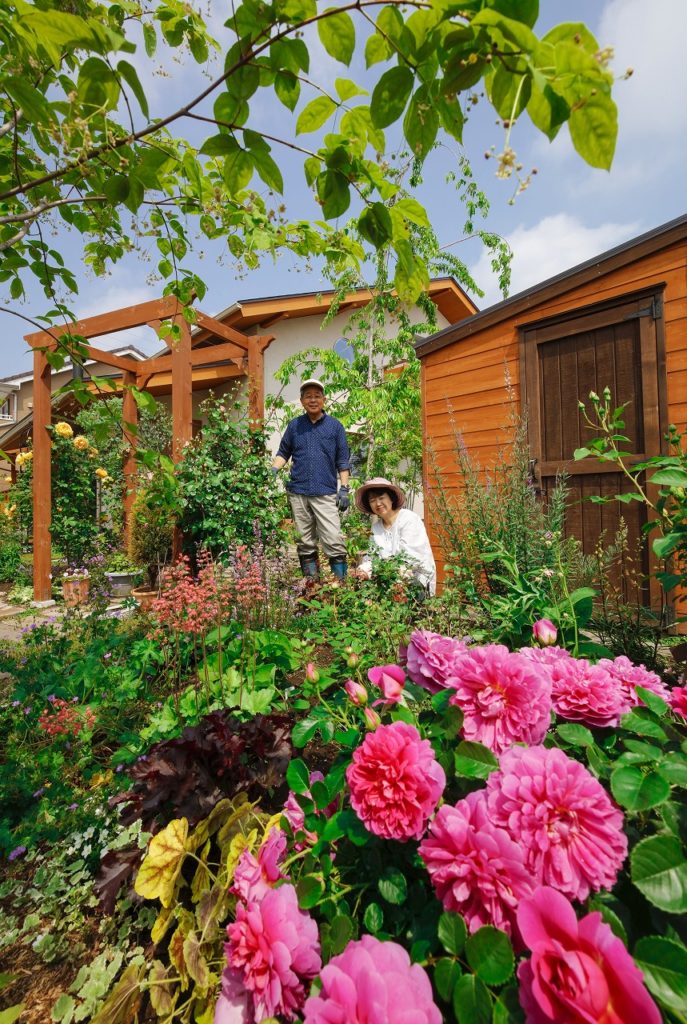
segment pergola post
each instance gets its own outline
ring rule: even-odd
[[[123,523],[124,540],[128,551],[131,537],[132,511],[135,498],[136,476],[136,459],[138,415],[138,408],[132,390],[136,385],[137,381],[136,374],[131,371],[124,371],[123,378],[123,388],[122,423],[125,441],[127,442],[123,468],[124,482]]]
[[[183,456],[184,447],[192,438],[192,361],[191,330],[186,320],[180,317],[181,336],[177,342],[172,344],[172,357],[171,362],[172,378],[173,462],[179,462]]]
[[[247,362],[249,423],[252,429],[260,428],[264,420],[264,351],[273,339],[273,336],[247,336],[248,345]]]
[[[51,368],[44,351],[35,348],[34,354],[33,409],[33,576],[34,599],[37,603],[51,599],[51,440],[49,429],[51,421]]]
[[[17,482],[16,454],[10,454],[10,467],[11,485],[14,486]]]

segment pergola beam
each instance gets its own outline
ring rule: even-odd
[[[51,583],[51,439],[48,428],[51,422],[51,368],[43,351],[35,349],[34,356],[33,425],[33,464],[32,468],[33,506],[33,549],[34,601],[41,602],[50,600],[52,592]]]
[[[177,298],[172,295],[164,298],[137,304],[74,322],[62,328],[57,327],[26,335],[25,339],[31,347],[51,347],[64,335],[76,335],[87,338],[118,332],[134,327],[148,325],[151,321],[167,319],[180,313],[182,308]],[[109,359],[112,353],[107,353]]]

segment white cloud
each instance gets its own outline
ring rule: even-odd
[[[134,274],[118,267],[106,283],[99,279],[82,289],[80,301],[76,310],[77,318],[83,319],[161,297],[161,289],[134,282]],[[160,342],[152,329],[147,327],[138,327],[123,331],[100,336],[92,339],[93,345],[101,349],[110,350],[132,344],[148,354],[160,347]]]
[[[630,238],[639,231],[638,223],[606,223],[593,227],[587,227],[577,218],[567,213],[558,213],[544,218],[531,227],[518,226],[506,238],[513,252],[511,295],[522,291],[601,253]],[[476,282],[486,293],[484,299],[478,301],[482,309],[501,299],[487,253],[483,253],[471,272]]]
[[[634,72],[629,81],[617,83],[614,92],[620,111],[620,139],[675,138],[687,128],[687,106],[684,101],[687,94],[687,61],[683,50],[687,33],[687,2],[681,0],[610,0],[601,17],[597,37],[601,46],[612,45],[615,51],[613,67],[616,74],[622,75],[626,68],[632,67]]]

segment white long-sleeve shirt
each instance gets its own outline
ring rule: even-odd
[[[436,592],[436,566],[427,534],[423,522],[417,514],[408,509],[402,508],[398,513],[392,525],[387,528],[379,518],[372,528],[372,538],[377,548],[377,554],[382,558],[388,558],[400,554],[405,555],[413,567],[414,574],[423,586],[427,586],[431,595]],[[371,558],[366,555],[359,567],[361,571],[371,574],[372,568]]]

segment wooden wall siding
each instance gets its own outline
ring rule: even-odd
[[[668,421],[687,431],[687,241],[681,241],[600,276],[561,295],[537,299],[533,295],[530,308],[509,320],[494,324],[427,355],[422,358],[423,422],[425,445],[433,448],[444,486],[450,494],[459,494],[459,479],[454,452],[454,436],[457,428],[474,458],[484,466],[492,465],[502,441],[510,410],[504,370],[507,366],[512,398],[520,404],[519,332],[521,327],[561,314],[655,286],[663,288],[663,337],[664,341]],[[430,537],[437,542],[429,501],[427,517]],[[581,514],[602,516],[601,507],[589,504]],[[427,458],[426,484],[431,489],[434,482],[430,462]],[[435,552],[441,576],[442,554],[436,547]],[[565,386],[573,386],[566,369]],[[563,445],[573,441],[565,436],[560,439]]]

